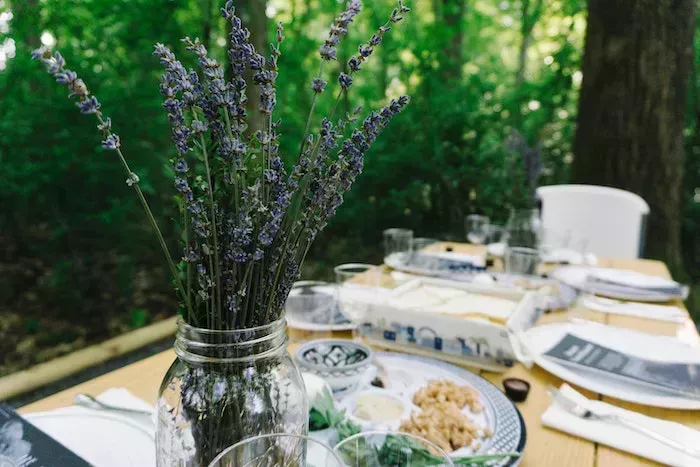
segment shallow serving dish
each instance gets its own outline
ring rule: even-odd
[[[401,420],[407,419],[416,408],[410,400],[410,399],[399,393],[388,389],[376,388],[370,388],[366,389],[360,389],[342,400],[341,407],[345,409],[349,419],[362,427],[363,431],[368,430],[387,430],[394,431],[398,430]],[[380,420],[369,420],[360,416],[356,413],[358,408],[358,403],[360,399],[367,396],[373,396],[395,402],[401,405],[401,411],[397,412],[397,416]]]
[[[358,322],[358,329],[368,342],[390,349],[443,359],[450,362],[478,367],[493,371],[504,371],[516,361],[517,340],[513,336],[529,329],[542,312],[539,296],[534,292],[504,288],[494,285],[483,285],[430,278],[420,278],[408,282],[393,290],[386,300],[369,304],[368,309]],[[413,293],[425,286],[440,291],[439,296],[444,296],[452,308],[445,311],[443,305],[420,301]],[[456,297],[468,296],[472,303],[464,307],[459,303],[449,301],[452,295]],[[508,310],[489,308],[489,303],[508,304]],[[476,314],[469,310],[469,306],[477,306]]]
[[[370,347],[360,343],[341,339],[323,339],[308,342],[300,347],[295,354],[295,359],[301,370],[310,372],[319,376],[326,380],[334,393],[347,391],[356,387],[369,368],[373,358],[373,353]]]

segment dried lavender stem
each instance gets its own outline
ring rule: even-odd
[[[310,127],[319,93],[318,92],[314,92],[310,109],[307,119],[304,132],[301,141],[299,156],[302,156],[304,146],[307,138],[309,134]],[[319,67],[319,71],[316,78],[321,79],[325,61],[322,60]]]
[[[214,247],[214,269],[211,270],[215,278],[215,286],[216,288],[213,294],[213,311],[218,311],[220,320],[221,320],[221,303],[219,303],[218,309],[216,297],[220,294],[220,266],[219,259],[218,242],[217,238],[218,234],[216,220],[215,205],[213,195],[213,181],[211,177],[211,173],[209,163],[209,159],[205,141],[203,135],[200,135],[200,141],[204,162],[208,186],[208,191],[212,220],[212,236]]]
[[[146,199],[137,181],[132,185],[146,213],[147,217],[150,222],[154,232],[165,255],[172,275],[176,283],[176,285],[181,295],[184,295],[186,290],[183,285],[178,272],[161,231]],[[130,178],[133,172],[132,172],[120,148],[115,148],[123,167]],[[189,296],[185,296],[185,301],[189,316],[194,315],[191,305]],[[99,111],[96,115],[99,122],[105,124]]]
[[[238,172],[234,166],[232,161],[231,174],[232,180],[234,187],[234,200],[235,212],[238,213],[239,211],[239,201],[240,193],[238,189]],[[233,135],[228,109],[224,109],[224,117],[226,124],[226,128],[229,136]]]

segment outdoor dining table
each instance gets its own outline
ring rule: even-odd
[[[527,441],[522,466],[529,467],[551,466],[584,467],[618,467],[648,465],[659,465],[645,459],[557,431],[543,426],[540,420],[542,415],[552,401],[547,394],[548,385],[559,386],[563,381],[536,366],[528,370],[519,363],[504,373],[496,373],[471,369],[501,388],[503,378],[514,377],[526,380],[531,384],[530,394],[525,402],[517,405],[526,423]],[[176,356],[171,349],[124,367],[20,408],[19,413],[27,413],[50,410],[70,405],[75,394],[82,392],[95,395],[114,387],[124,387],[145,401],[154,405],[162,378]],[[693,344],[700,342],[696,328],[690,319],[681,324],[597,312],[580,307],[568,311],[552,312],[543,315],[537,324],[565,321],[574,316],[614,326],[627,328],[659,335],[675,336]],[[587,397],[597,399],[651,416],[684,424],[700,430],[700,411],[683,411],[643,406],[610,398],[576,387]],[[598,258],[599,266],[632,270],[657,276],[670,277],[669,272],[664,263],[654,260]],[[449,245],[452,250],[471,254],[483,252],[483,247],[454,243]],[[289,350],[293,353],[297,345],[291,344]],[[349,337],[348,333],[340,333],[337,337]]]

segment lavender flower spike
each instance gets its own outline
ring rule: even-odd
[[[324,44],[319,50],[322,60],[327,61],[332,61],[336,59],[337,53],[336,48],[341,38],[347,34],[347,28],[354,18],[360,11],[362,7],[362,0],[349,0],[346,5],[346,9],[336,18],[330,27],[328,36]]]
[[[128,177],[126,183],[135,190],[150,223],[165,255],[179,293],[183,294],[185,290],[164,238],[141,189],[138,184],[139,178],[130,168],[121,150],[121,144],[119,136],[111,131],[111,120],[103,115],[100,109],[101,105],[95,96],[89,96],[89,91],[83,80],[78,78],[76,73],[65,68],[66,64],[65,60],[59,52],[54,55],[44,46],[32,52],[32,59],[41,60],[50,74],[54,76],[57,82],[66,86],[70,92],[69,98],[78,98],[77,105],[83,114],[95,115],[99,122],[98,129],[104,133],[105,137],[101,144],[104,149],[115,151]],[[189,296],[182,295],[183,301],[188,312],[191,316],[193,308]]]
[[[113,133],[112,133],[102,142],[102,146],[104,149],[111,150],[116,150],[120,148],[120,139],[118,135]]]

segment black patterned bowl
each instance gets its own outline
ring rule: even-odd
[[[323,339],[311,341],[301,346],[295,354],[296,361],[302,371],[308,371],[321,377],[327,381],[334,393],[344,392],[355,388],[369,368],[373,358],[373,353],[370,347],[360,343],[341,339]]]

